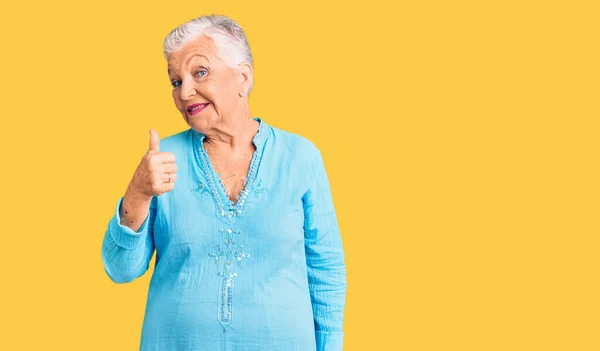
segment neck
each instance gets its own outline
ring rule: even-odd
[[[245,149],[252,145],[252,141],[254,137],[258,132],[259,126],[259,122],[255,120],[249,115],[245,116],[245,117],[231,121],[221,123],[209,133],[206,134],[205,143],[216,149],[231,149],[229,150]]]

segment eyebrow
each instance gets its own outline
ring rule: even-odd
[[[193,58],[197,57],[201,57],[204,58],[210,65],[210,61],[207,56],[199,54],[197,54],[188,58],[185,62],[185,64],[189,64],[189,63]],[[171,66],[168,66],[168,74],[171,75]]]

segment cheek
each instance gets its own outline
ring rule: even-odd
[[[206,92],[206,97],[211,100],[215,105],[225,107],[231,104],[235,100],[234,97],[236,91],[234,86],[226,82],[220,81],[222,82],[215,82],[207,87]]]
[[[219,99],[221,94],[220,89],[220,85],[218,81],[211,81],[213,82],[208,82],[204,84],[201,90],[201,91],[205,96],[208,99],[213,100],[217,100]]]
[[[223,103],[223,95],[218,84],[205,84],[203,88],[200,93],[202,97],[210,102],[213,106],[219,108]]]
[[[181,111],[183,107],[182,101],[181,100],[177,94],[175,90],[173,90],[172,95],[174,102],[177,108],[177,109]]]

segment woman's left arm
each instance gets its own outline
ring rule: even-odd
[[[343,344],[343,324],[347,283],[346,276],[345,256],[329,183],[321,153],[317,149],[313,161],[311,186],[303,197],[305,219],[304,223],[305,245],[309,283],[316,333],[317,351],[335,351],[342,350]]]

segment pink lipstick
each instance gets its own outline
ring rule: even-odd
[[[209,104],[210,103],[204,103],[202,104],[195,104],[188,106],[186,110],[190,116],[198,113],[205,109]]]

